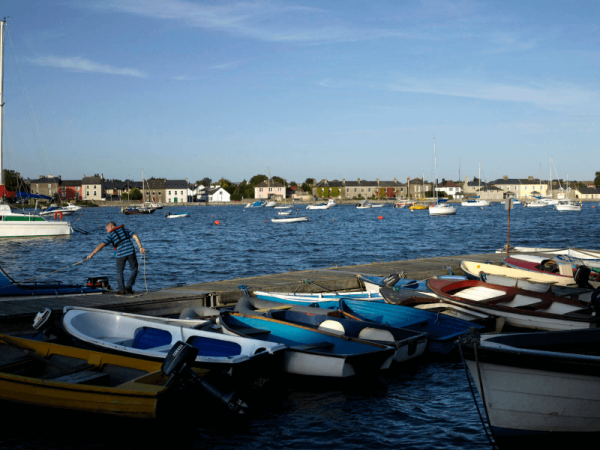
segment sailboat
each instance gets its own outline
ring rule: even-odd
[[[548,198],[544,198],[540,200],[542,202],[547,204],[548,205],[556,205],[558,202],[558,200],[553,198],[553,186],[552,171],[553,165],[552,160],[552,156],[550,156],[550,193]]]
[[[490,206],[490,202],[482,199],[478,195],[477,199],[473,200],[469,200],[461,203],[462,206],[478,206],[476,207]],[[479,163],[479,175],[478,179],[479,185],[479,193],[481,189],[480,183],[481,177],[481,163]]]
[[[559,200],[557,204],[555,205],[555,209],[560,212],[575,211],[581,211],[582,206],[581,203],[574,200],[569,199],[569,194],[571,189],[568,185],[568,173],[567,176],[567,189],[566,187],[567,194],[567,198],[563,200]]]
[[[409,210],[414,211],[420,211],[429,209],[429,205],[428,205],[424,203],[415,203],[409,207]],[[424,172],[422,175],[422,192],[424,196]],[[416,200],[421,200],[422,202],[422,199],[418,199]]]
[[[60,217],[60,220],[56,220],[50,221],[40,216],[13,212],[9,205],[0,200],[0,238],[23,237],[34,237],[49,236],[70,235],[73,231],[70,224],[62,219],[62,214],[54,217]],[[6,18],[0,22],[0,192],[6,195],[8,192],[4,184],[3,173],[3,117],[4,95],[3,83],[4,77],[4,33],[6,25]],[[29,196],[36,197],[34,194]]]
[[[435,183],[434,194],[435,198],[434,203],[429,209],[430,216],[453,215],[457,213],[457,208],[448,204],[444,202],[440,203],[438,199],[437,183],[438,177],[437,170],[436,147],[434,137],[434,153],[435,175]]]

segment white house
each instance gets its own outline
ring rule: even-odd
[[[198,200],[205,202],[230,202],[230,194],[223,188],[219,186],[215,186],[207,189],[204,189],[198,193]]]
[[[199,184],[201,185],[192,186],[188,186],[188,198],[192,201],[200,201],[200,197],[202,193],[205,189],[205,185]]]
[[[184,203],[188,201],[187,180],[166,180],[165,185],[166,203]]]

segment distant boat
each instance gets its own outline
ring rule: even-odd
[[[571,200],[560,200],[556,203],[555,208],[556,210],[562,212],[569,211],[573,211],[577,212],[581,211],[583,205],[579,202]]]
[[[121,212],[126,215],[133,215],[148,214],[152,214],[157,210],[153,208],[151,209],[142,208],[130,207],[122,207]]]
[[[42,211],[38,212],[40,216],[55,216],[59,213],[64,216],[75,214],[76,210],[65,207],[60,207],[56,205],[51,205],[46,209]]]
[[[300,216],[298,217],[293,217],[277,218],[273,218],[270,220],[274,223],[288,223],[303,222],[308,221],[308,217],[304,216]]]
[[[434,203],[429,208],[429,212],[430,216],[436,216],[455,215],[457,211],[457,208],[448,204],[445,202],[439,202],[438,196],[437,185],[437,177],[438,179],[437,170],[437,163],[435,141],[434,137],[434,157],[435,169],[436,173],[435,176],[434,199]]]
[[[169,219],[181,218],[188,217],[190,216],[190,212],[186,212],[184,213],[177,214],[173,214],[169,213],[168,215],[164,216]]]
[[[321,203],[314,205],[309,205],[305,208],[307,209],[312,210],[324,210],[329,209],[334,205],[330,205],[332,204],[321,202],[323,203]]]
[[[276,201],[267,201],[264,205],[264,207],[276,207],[278,204],[278,202]]]
[[[262,201],[255,201],[255,202],[247,204],[245,208],[253,208],[264,207],[266,204],[266,202]]]
[[[465,201],[461,203],[462,206],[471,207],[475,207],[480,206],[478,207],[490,206],[490,202],[482,199],[481,199],[479,195],[476,199]],[[481,192],[481,188],[480,184],[481,178],[481,163],[479,163],[479,178],[478,176],[479,187],[478,192]],[[487,190],[487,182],[486,184],[486,192]]]

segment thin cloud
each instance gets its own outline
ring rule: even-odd
[[[221,70],[233,68],[237,68],[241,61],[234,61],[226,63],[212,66],[211,65],[210,69],[219,70]]]
[[[98,9],[123,12],[143,17],[181,22],[188,26],[219,30],[260,40],[275,42],[311,43],[330,42],[348,42],[389,37],[415,37],[415,35],[395,30],[358,27],[331,17],[328,11],[322,9],[267,1],[230,3],[200,4],[179,0],[148,1],[144,0],[107,0],[92,6]]]
[[[591,91],[572,85],[552,83],[539,83],[535,85],[513,85],[497,83],[488,83],[479,81],[442,79],[425,81],[407,79],[400,82],[387,85],[386,89],[398,92],[425,94],[459,97],[496,101],[530,103],[540,108],[553,110],[574,109],[596,105],[600,99],[600,93],[596,91]]]
[[[33,64],[40,66],[51,67],[77,72],[103,73],[113,75],[121,75],[142,78],[146,77],[146,74],[136,69],[124,68],[117,68],[105,64],[97,63],[81,57],[64,57],[46,56],[29,59],[29,61]]]
[[[192,81],[196,79],[196,78],[185,75],[178,75],[180,76],[175,76],[171,77],[171,80],[178,81]]]

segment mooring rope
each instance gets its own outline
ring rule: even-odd
[[[55,273],[59,272],[68,268],[72,268],[75,266],[87,261],[87,257],[84,259],[73,264],[68,265],[51,272],[49,272],[40,276],[28,279],[22,281],[16,282],[17,284],[26,283],[42,278]],[[0,287],[0,289],[8,287],[10,287],[13,285],[8,285]]]

